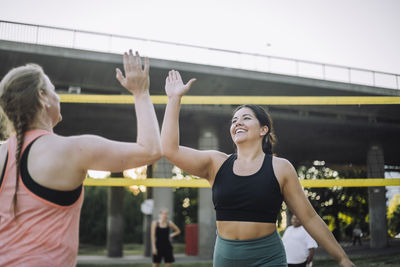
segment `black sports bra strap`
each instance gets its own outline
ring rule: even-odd
[[[20,166],[21,176],[22,181],[29,190],[41,198],[51,202],[58,205],[65,206],[69,206],[75,203],[79,198],[82,192],[83,185],[78,186],[76,189],[68,191],[57,190],[48,188],[37,183],[33,179],[29,173],[27,164],[28,162],[28,155],[30,150],[33,143],[41,137],[38,137],[29,144],[26,148],[22,155],[21,160]]]

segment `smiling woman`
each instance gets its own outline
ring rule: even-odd
[[[283,200],[299,218],[307,231],[344,267],[354,266],[322,220],[315,212],[305,195],[299,182],[296,171],[288,160],[273,156],[272,151],[275,140],[272,123],[269,115],[260,107],[252,105],[244,105],[237,108],[234,112],[230,129],[231,137],[237,149],[236,153],[229,155],[215,150],[200,151],[179,145],[179,113],[182,96],[189,90],[195,79],[191,79],[187,84],[183,83],[179,72],[172,70],[166,79],[165,89],[168,99],[161,134],[161,143],[165,157],[174,164],[190,174],[206,178],[212,187],[212,196],[216,213],[217,235],[214,253],[214,267],[235,266],[287,266],[284,247],[276,229],[276,220]]]

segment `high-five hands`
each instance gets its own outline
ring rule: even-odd
[[[165,88],[166,93],[168,97],[180,97],[184,95],[190,88],[193,83],[193,82],[197,80],[193,78],[190,80],[185,84],[184,84],[180,75],[178,71],[173,70],[169,71],[169,74],[166,79]]]
[[[137,50],[134,56],[131,49],[128,54],[126,51],[123,56],[123,62],[125,77],[119,68],[116,69],[116,77],[122,86],[135,95],[143,94],[148,93],[149,89],[150,82],[149,77],[149,61],[146,56],[144,64],[144,70],[142,67],[142,62]]]

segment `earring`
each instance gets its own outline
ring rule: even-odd
[[[46,104],[46,107],[49,108],[51,107],[50,104]]]

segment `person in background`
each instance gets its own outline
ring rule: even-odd
[[[282,238],[286,253],[288,267],[305,267],[311,263],[313,259],[315,248],[318,246],[314,239],[310,236],[301,224],[300,220],[298,219],[296,215],[292,215],[291,222],[293,224],[286,229]]]
[[[119,81],[134,97],[137,122],[137,139],[135,143],[112,141],[96,135],[85,135],[66,137],[55,134],[52,129],[61,121],[60,100],[52,83],[41,67],[35,64],[30,64],[12,69],[5,75],[0,84],[0,105],[15,131],[0,148],[0,266],[22,266],[37,267],[58,266],[75,267],[79,242],[79,221],[83,198],[83,182],[89,169],[117,172],[153,163],[161,157],[160,135],[155,111],[149,95],[149,64],[147,58],[143,68],[139,54],[133,55],[131,49],[123,58],[125,76],[118,68],[115,75]]]
[[[180,230],[172,221],[168,220],[168,209],[164,208],[159,211],[159,219],[152,222],[151,231],[151,239],[153,258],[153,267],[159,267],[163,258],[166,267],[170,267],[175,260],[173,253],[173,247],[171,241],[172,238],[180,234],[181,232]],[[171,234],[171,229],[173,231]]]
[[[358,242],[361,247],[362,244],[361,240],[362,234],[362,230],[361,230],[359,225],[357,224],[353,230],[353,246],[355,246],[357,242]]]
[[[280,211],[283,200],[298,217],[307,230],[339,263],[341,267],[350,267],[354,266],[334,237],[324,222],[315,211],[306,197],[299,181],[296,170],[288,160],[274,156],[272,151],[275,140],[271,117],[260,107],[255,105],[241,105],[233,111],[229,133],[238,151],[230,155],[216,150],[206,150],[202,151],[179,145],[179,115],[182,96],[189,90],[195,79],[192,79],[185,85],[178,71],[171,70],[166,80],[165,89],[168,99],[161,132],[161,140],[163,155],[173,164],[190,174],[207,179],[212,187],[213,201],[216,212],[216,218],[217,234],[215,246],[213,263],[215,267],[250,266],[283,266],[287,266],[285,251],[276,227],[277,216]],[[204,124],[209,118],[204,117]]]

